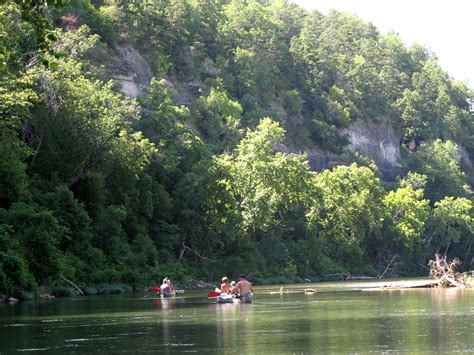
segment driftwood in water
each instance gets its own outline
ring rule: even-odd
[[[438,286],[438,280],[428,280],[396,280],[390,281],[385,283],[377,282],[366,284],[367,288],[361,289],[364,291],[369,291],[392,290],[413,288],[429,288]]]
[[[448,263],[446,256],[442,257],[438,254],[435,254],[435,260],[431,260],[427,263],[430,268],[430,277],[437,279],[439,283],[439,286],[446,287],[464,287],[468,285],[465,279],[462,274],[456,271],[461,264],[460,260],[457,258],[455,258]]]
[[[301,290],[292,290],[286,289],[286,291],[283,291],[283,287],[280,287],[279,291],[275,292],[276,291],[269,292],[269,294],[279,294],[281,295],[285,293],[286,294],[301,293]],[[303,290],[304,294],[308,295],[316,293],[316,290],[312,288],[307,288]]]
[[[383,288],[392,289],[414,288],[429,288],[438,286],[439,284],[438,280],[408,280],[406,281],[392,282],[383,286]]]
[[[376,279],[375,277],[367,276],[354,276],[350,275],[346,280],[369,280]]]

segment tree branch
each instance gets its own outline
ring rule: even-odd
[[[64,277],[59,277],[63,280],[69,283],[70,284],[79,291],[80,294],[84,296],[85,295],[83,291],[76,285],[71,281],[67,279]]]
[[[206,257],[201,255],[195,250],[191,248],[186,245],[185,246],[184,240],[181,245],[180,258],[182,258],[183,257],[186,250],[188,250],[192,252],[199,258],[203,260],[210,260],[210,259]]]

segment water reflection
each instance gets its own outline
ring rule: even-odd
[[[216,343],[219,349],[240,349],[243,351],[242,345],[246,343],[249,338],[254,334],[254,321],[253,304],[212,304],[208,307],[213,308],[216,315]]]
[[[220,352],[237,353],[374,353],[395,352],[421,353],[474,352],[472,325],[474,321],[474,290],[451,289],[395,290],[371,291],[353,290],[349,289],[326,285],[312,284],[319,291],[312,296],[304,295],[303,289],[287,285],[288,293],[274,294],[279,288],[256,288],[254,304],[209,304],[205,292],[190,292],[181,297],[166,299],[152,299],[141,296],[116,296],[52,301],[48,304],[22,304],[11,307],[0,307],[0,353],[10,354],[27,349],[47,349],[51,352],[66,353],[113,353],[126,352],[170,353],[183,352],[212,353]]]
[[[171,354],[176,347],[186,346],[179,335],[179,329],[175,329],[173,334],[173,328],[174,324],[181,316],[178,311],[180,306],[184,306],[184,298],[180,297],[174,298],[157,298],[152,300],[156,308],[160,311],[157,315],[158,322],[157,333],[158,331],[157,340],[157,344],[160,349],[160,352],[167,354]]]
[[[158,309],[161,310],[160,316],[161,330],[161,336],[158,336],[159,342],[165,345],[164,346],[163,353],[168,354],[171,352],[170,345],[171,345],[170,324],[170,308],[174,299],[168,298],[170,299],[162,299],[158,298],[153,300],[153,302]]]

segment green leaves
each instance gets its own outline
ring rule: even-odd
[[[458,155],[457,143],[472,154],[474,125],[466,103],[467,87],[453,82],[427,50],[418,46],[407,48],[396,34],[380,35],[376,28],[352,15],[335,12],[323,15],[283,1],[101,1],[79,0],[60,10],[66,1],[0,1],[0,181],[0,236],[7,247],[0,252],[0,286],[10,291],[18,286],[33,289],[40,283],[49,283],[60,275],[85,282],[100,280],[145,283],[164,270],[212,276],[222,264],[232,272],[237,266],[268,275],[300,276],[331,272],[369,270],[387,254],[399,256],[402,262],[422,262],[422,251],[440,249],[472,258],[471,208]],[[396,190],[386,192],[372,162],[363,156],[345,151],[347,141],[338,132],[356,120],[376,121],[391,125],[404,143],[412,144],[401,161],[408,172]],[[134,63],[139,53],[156,76],[137,101],[122,97],[114,83],[102,80]],[[335,164],[356,160],[360,165],[340,166],[318,173],[310,171],[304,154],[294,153],[301,149],[325,155]],[[129,46],[137,55],[109,69],[116,51]],[[62,29],[53,30],[44,13],[48,5],[52,18]],[[25,249],[39,249],[46,257],[33,250],[30,261]],[[434,207],[431,213],[424,193]],[[137,75],[140,83],[147,75]]]
[[[221,88],[213,87],[207,96],[201,96],[195,100],[194,118],[196,122],[197,127],[207,141],[215,144],[222,150],[227,147],[230,147],[236,143],[242,134],[240,124],[242,109],[241,105],[236,101],[230,99],[227,92]]]
[[[458,197],[465,196],[468,191],[465,185],[464,174],[460,169],[457,145],[451,141],[442,142],[438,139],[430,143],[422,144],[417,152],[408,153],[406,160],[406,165],[409,170],[428,176],[426,187],[426,196],[433,202],[440,200],[445,196],[453,196]]]
[[[201,142],[185,125],[189,119],[190,110],[183,105],[178,105],[175,100],[176,92],[168,81],[152,79],[149,87],[145,89],[146,95],[139,99],[144,109],[141,120],[136,125],[156,147],[160,165],[164,167],[168,173],[175,173],[179,165],[189,163],[184,161],[188,156],[193,157],[194,153],[199,152],[201,147]]]
[[[370,236],[379,230],[383,212],[381,204],[384,193],[379,179],[368,167],[359,167],[356,163],[349,166],[339,166],[331,170],[325,170],[314,179],[315,188],[321,189],[321,199],[314,202],[307,211],[308,227],[311,233],[319,242],[321,255],[319,259],[321,263],[326,258],[334,259],[333,263],[349,269],[356,267],[360,267],[364,264],[365,250]]]
[[[27,0],[29,1],[21,0],[1,0],[0,5],[4,6],[9,4],[13,8],[11,4],[15,4],[21,15],[22,20],[30,24],[33,28],[36,35],[36,40],[38,48],[43,56],[45,53],[54,54],[50,49],[52,44],[57,38],[56,32],[52,31],[52,26],[46,16],[46,8],[59,8],[64,6],[67,2],[67,0]],[[45,66],[49,66],[49,60],[46,58],[41,58]]]
[[[42,148],[36,152],[36,159],[30,168],[44,176],[49,176],[71,186],[88,173],[95,170],[105,170],[110,163],[121,164],[135,176],[145,167],[155,149],[140,133],[132,132],[132,120],[136,118],[138,109],[135,102],[124,99],[112,90],[112,84],[85,78],[80,72],[80,68],[74,60],[63,61],[57,70],[43,72],[40,76],[43,101],[45,106],[39,107],[33,121],[37,135],[42,139]]]
[[[35,281],[40,285],[54,280],[62,273],[63,265],[63,260],[58,245],[62,235],[65,231],[64,227],[59,224],[57,220],[50,211],[39,207],[22,203],[13,204],[8,211],[0,209],[0,225],[8,226],[12,229],[11,240],[7,240],[5,253],[10,257],[20,258],[26,260],[28,272],[33,276]]]
[[[472,202],[465,198],[446,197],[442,200],[435,203],[435,207],[432,212],[428,225],[428,229],[431,242],[436,245],[438,253],[444,247],[446,254],[451,243],[459,243],[463,236],[467,241],[472,240],[474,229],[474,220],[472,214]]]
[[[236,149],[234,155],[225,154],[215,158],[215,163],[230,172],[229,178],[219,182],[225,186],[228,186],[238,201],[244,221],[245,230],[267,229],[270,225],[277,208],[287,207],[294,203],[303,203],[308,197],[308,186],[311,174],[308,170],[307,164],[304,160],[304,156],[295,154],[286,154],[275,151],[275,146],[283,141],[285,131],[275,122],[267,118],[263,118],[255,131],[249,130]]]
[[[420,238],[424,229],[425,223],[429,213],[429,205],[427,200],[423,199],[423,189],[415,190],[410,186],[402,187],[394,191],[390,191],[383,199],[384,210],[386,214],[384,224],[388,226],[388,233],[395,243],[399,243],[408,249],[412,248],[415,244],[420,243]]]
[[[331,238],[349,243],[360,244],[369,232],[377,226],[381,217],[380,203],[383,196],[383,190],[380,181],[370,169],[353,164],[349,166],[339,166],[331,171],[327,170],[321,173],[315,180],[315,184],[321,188],[323,193],[322,206],[313,206],[309,213],[309,222],[320,229]]]

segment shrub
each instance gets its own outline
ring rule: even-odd
[[[71,297],[75,295],[75,291],[72,288],[63,286],[56,286],[52,288],[51,293],[53,295],[58,298]]]

